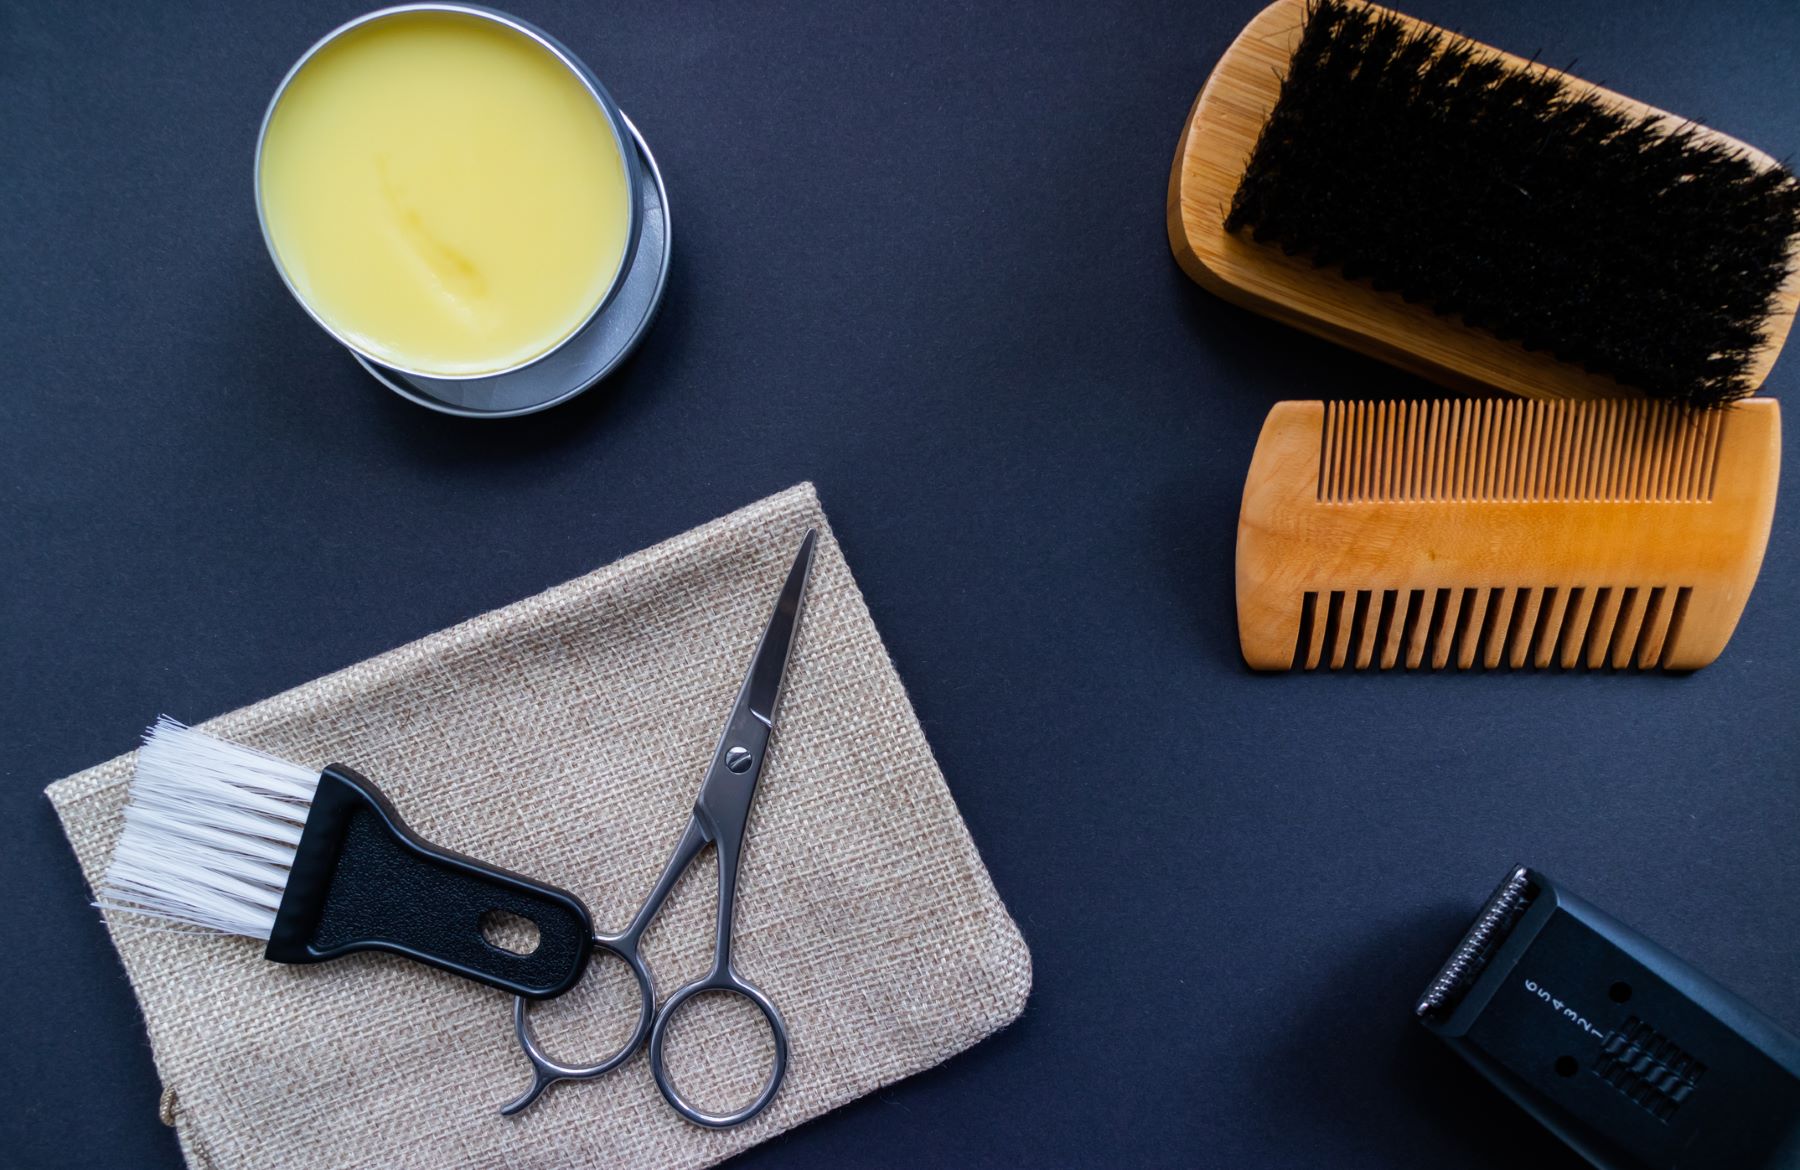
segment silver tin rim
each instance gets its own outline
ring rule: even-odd
[[[445,415],[478,419],[512,418],[538,413],[571,400],[592,389],[621,365],[640,345],[659,314],[666,288],[672,253],[672,226],[665,184],[653,153],[631,120],[621,112],[620,116],[641,156],[661,205],[663,245],[650,306],[636,327],[629,341],[603,366],[574,388],[538,403],[506,410],[480,410],[456,405],[426,394],[404,381],[404,377],[425,377],[421,375],[410,375],[353,351],[355,359],[375,380],[407,401]],[[592,326],[591,322],[571,337],[571,342]],[[508,374],[484,375],[498,379]]]
[[[282,283],[307,315],[326,333],[358,357],[409,376],[451,381],[498,377],[527,368],[551,356],[588,328],[616,297],[635,258],[641,227],[642,172],[635,137],[624,130],[622,112],[593,72],[570,50],[539,28],[510,14],[475,4],[451,3],[411,3],[374,10],[340,25],[313,44],[284,75],[268,105],[259,128],[254,161],[254,195],[259,226],[267,250]],[[603,114],[624,166],[629,216],[624,249],[607,290],[587,316],[559,342],[526,361],[497,370],[470,374],[448,374],[412,369],[387,362],[350,340],[326,322],[294,285],[280,259],[272,239],[264,207],[260,168],[271,118],[294,78],[324,47],[350,31],[379,20],[413,12],[435,12],[465,15],[499,24],[531,39],[562,63],[583,84]]]

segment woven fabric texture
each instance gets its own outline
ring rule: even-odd
[[[684,825],[720,728],[802,532],[817,525],[822,537],[742,866],[735,935],[737,966],[781,1007],[792,1038],[784,1089],[763,1114],[738,1130],[708,1131],[681,1121],[654,1089],[643,1053],[597,1081],[559,1084],[519,1117],[496,1111],[529,1082],[504,995],[395,957],[363,954],[308,968],[268,963],[254,941],[169,930],[114,914],[106,922],[141,1004],[164,1090],[163,1108],[195,1170],[707,1165],[881,1086],[936,1064],[1018,1017],[1030,988],[1030,957],[977,854],[811,486],[803,484],[588,575],[204,724],[203,730],[304,763],[346,762],[373,778],[427,840],[576,891],[604,931],[622,928],[648,891]],[[753,1097],[772,1056],[767,1029],[749,1005],[721,996],[676,1019],[667,1053],[677,1084],[706,1107],[725,1108]],[[598,954],[580,988],[533,1011],[538,1035],[561,1060],[595,1060],[627,1034],[637,1001],[621,965]],[[710,955],[717,872],[708,851],[681,881],[644,943],[662,994],[703,973]],[[133,757],[129,754],[54,784],[48,790],[90,885],[99,879],[119,829]]]

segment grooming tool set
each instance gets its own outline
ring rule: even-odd
[[[1800,301],[1800,183],[1771,157],[1707,128],[1360,0],[1275,0],[1233,42],[1197,98],[1177,146],[1166,210],[1171,249],[1184,271],[1216,295],[1461,391],[1522,398],[1276,403],[1265,421],[1246,477],[1235,554],[1241,653],[1254,670],[1575,667],[1693,670],[1713,662],[1732,636],[1760,568],[1771,528],[1781,461],[1779,406],[1754,395],[1782,348]],[[1518,866],[1503,882],[1417,1005],[1419,1019],[1499,1088],[1601,1170],[1800,1167],[1800,1043],[1745,1002],[1531,870]]]
[[[1486,1078],[1601,1170],[1689,1170],[1699,1168],[1782,1170],[1800,1164],[1800,1041],[1723,987],[1532,869],[1518,865],[1504,879],[1417,1003],[1418,1019]]]
[[[618,934],[595,935],[587,908],[572,894],[431,845],[410,832],[373,784],[341,764],[319,772],[164,721],[153,727],[138,758],[122,835],[96,899],[102,908],[267,940],[266,958],[285,963],[316,963],[367,949],[399,954],[513,994],[516,1036],[533,1069],[534,1083],[501,1111],[516,1114],[558,1080],[588,1080],[618,1067],[647,1043],[653,1080],[674,1110],[696,1125],[723,1129],[752,1119],[775,1098],[786,1072],[787,1028],[770,998],[741,975],[732,961],[731,942],[738,869],[747,841],[750,810],[767,755],[818,537],[809,529],[800,544],[701,785],[693,814],[660,879],[634,920]],[[762,1012],[774,1035],[775,1063],[753,1102],[727,1114],[705,1111],[679,1095],[664,1064],[668,1024],[681,1006],[703,992],[735,993]],[[626,963],[635,978],[642,1005],[632,1035],[610,1058],[590,1066],[565,1066],[545,1056],[530,1028],[526,1003],[562,994],[577,985],[594,947]],[[638,947],[643,934],[685,870],[709,843],[716,849],[719,889],[714,961],[708,972],[657,1003],[651,975]],[[525,955],[485,938],[481,919],[495,911],[531,921],[538,930],[537,946]]]
[[[1243,31],[1207,80],[1181,135],[1169,186],[1168,227],[1175,258],[1201,285],[1230,300],[1458,389],[1554,401],[1280,402],[1266,420],[1246,479],[1237,540],[1237,605],[1242,653],[1251,668],[1705,667],[1725,648],[1754,583],[1771,525],[1781,466],[1778,405],[1753,394],[1780,351],[1800,299],[1800,184],[1767,154],[1643,104],[1359,0],[1276,0]]]
[[[1459,390],[1524,396],[1400,402],[1279,402],[1269,413],[1251,460],[1237,529],[1236,592],[1242,657],[1254,669],[1693,668],[1709,665],[1729,642],[1757,576],[1771,529],[1782,451],[1777,403],[1753,396],[1781,349],[1800,299],[1800,185],[1768,155],[1654,108],[1357,0],[1277,0],[1247,25],[1208,79],[1182,131],[1168,190],[1168,238],[1184,271],[1222,297]],[[423,841],[368,778],[340,763],[317,771],[162,720],[147,734],[98,906],[265,942],[268,960],[311,965],[367,949],[401,955],[513,995],[513,1029],[532,1081],[501,1113],[522,1112],[556,1082],[598,1079],[645,1050],[650,1079],[677,1114],[703,1128],[735,1127],[759,1115],[779,1093],[789,1062],[789,1031],[776,1004],[734,966],[732,940],[739,869],[817,544],[808,530],[785,578],[679,840],[638,912],[615,933],[599,933],[577,895]],[[371,14],[334,31],[299,60],[272,100],[258,147],[258,209],[275,266],[303,306],[383,385],[435,411],[492,418],[540,410],[582,393],[624,360],[656,317],[671,261],[667,192],[649,147],[581,61],[533,26],[473,5],[418,4]],[[534,52],[518,91],[579,109],[617,139],[624,197],[616,273],[571,329],[520,359],[472,372],[411,367],[339,324],[266,207],[265,188],[306,179],[304,134],[276,123],[290,91],[302,130],[308,65],[373,45],[404,67],[410,48],[357,37],[400,35],[417,19],[431,36],[508,38],[504,52]],[[1417,1006],[1423,1024],[1598,1167],[1731,1166],[1752,1170],[1800,1163],[1800,1044],[1739,999],[1531,870],[1517,867],[1489,901]],[[664,1060],[671,1019],[705,992],[748,999],[770,1027],[774,1061],[760,1091],[741,1109],[709,1112],[678,1092]],[[532,1030],[531,1004],[575,988],[595,954],[627,966],[638,990],[636,1022],[617,1050],[589,1065],[552,1059]],[[710,968],[660,999],[640,944],[677,883],[708,844],[716,850],[718,898]],[[478,263],[416,230],[407,245],[433,272],[426,301],[463,281],[469,314],[485,294]],[[496,913],[528,919],[538,934],[528,954],[492,942],[483,920]]]

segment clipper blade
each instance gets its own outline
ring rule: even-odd
[[[1506,938],[1535,897],[1536,891],[1525,865],[1516,865],[1489,898],[1462,940],[1420,998],[1414,1012],[1421,1018],[1440,1017],[1455,1009],[1469,988],[1485,969],[1494,952]]]

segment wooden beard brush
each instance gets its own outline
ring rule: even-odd
[[[410,831],[371,782],[341,764],[318,771],[200,733],[165,717],[150,730],[138,755],[121,834],[96,898],[100,908],[266,941],[265,958],[284,963],[316,963],[365,949],[392,952],[529,999],[558,995],[576,985],[590,956],[593,929],[588,910],[573,894],[435,846]],[[527,953],[490,942],[482,920],[495,912],[534,923],[539,939]]]
[[[1196,281],[1222,297],[1457,389],[1558,399],[1639,394],[1701,406],[1753,393],[1775,360],[1800,302],[1800,183],[1768,156],[1726,136],[1608,91],[1359,0],[1276,0],[1245,28],[1210,75],[1183,130],[1169,186],[1168,229],[1176,259]]]

